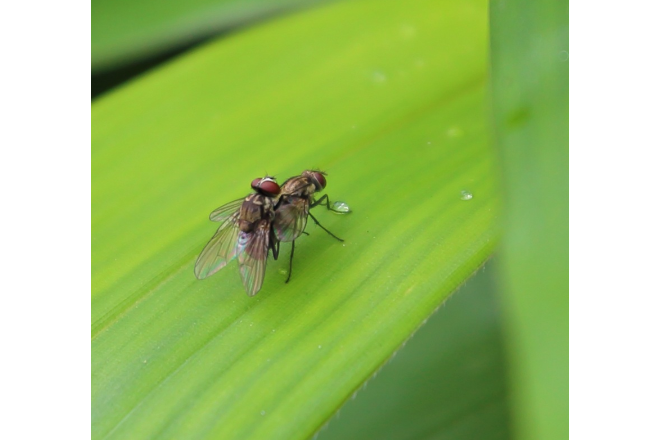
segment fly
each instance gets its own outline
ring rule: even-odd
[[[275,260],[279,253],[279,243],[272,226],[275,216],[275,208],[280,196],[280,187],[272,177],[253,179],[251,186],[255,192],[242,199],[230,202],[214,210],[209,217],[211,221],[220,223],[218,230],[205,247],[196,261],[194,271],[196,278],[201,279],[209,277],[227,265],[233,259],[237,258],[243,285],[249,297],[256,295],[262,287],[268,255],[272,249]]]
[[[286,283],[290,280],[296,239],[305,231],[308,215],[320,227],[331,236],[341,242],[344,241],[322,226],[314,216],[310,213],[310,209],[316,206],[324,204],[327,209],[340,213],[347,212],[333,209],[330,205],[327,193],[316,201],[314,197],[316,192],[323,190],[326,186],[325,172],[315,170],[305,170],[298,176],[292,177],[286,180],[281,187],[280,198],[276,207],[273,228],[276,237],[279,241],[292,243],[289,265],[289,271]]]

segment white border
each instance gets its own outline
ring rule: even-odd
[[[570,142],[570,267],[571,271],[570,330],[570,434],[573,439],[633,439],[656,438],[660,435],[657,418],[660,389],[660,282],[657,277],[660,215],[658,192],[660,136],[659,131],[660,70],[658,66],[658,5],[653,2],[636,2],[616,5],[612,3],[573,2],[571,7]]]
[[[3,271],[0,283],[0,333],[2,352],[0,394],[4,409],[0,431],[0,438],[88,438],[90,431],[90,344],[89,340],[91,240],[90,115],[91,12],[89,2],[4,2],[0,8],[0,47],[2,51],[2,66],[0,70],[0,148],[0,186]]]

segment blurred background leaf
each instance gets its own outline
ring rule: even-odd
[[[146,58],[151,58],[168,51],[179,48],[226,30],[243,26],[247,23],[283,12],[320,2],[320,0],[175,0],[93,0],[92,5],[92,72],[98,72]]]
[[[379,372],[363,386],[353,399],[349,400],[319,433],[318,440],[351,439],[406,440],[411,439],[494,440],[511,438],[506,377],[506,365],[501,332],[502,318],[496,291],[492,262],[488,264],[449,298],[443,307],[431,317]]]
[[[511,384],[518,438],[546,440],[568,438],[568,147],[568,1],[527,2],[519,0],[493,0],[491,4],[491,43],[493,104],[496,136],[501,155],[506,198],[505,235],[501,249],[502,291],[505,309]]]
[[[203,43],[213,37],[228,37],[233,32],[241,31],[262,21],[321,3],[325,0],[165,0],[161,1],[149,0],[93,0],[92,5],[92,77],[91,98],[96,98],[107,91]]]
[[[92,111],[93,342],[93,437],[307,438],[346,400],[437,307],[487,259],[494,249],[499,198],[488,127],[485,89],[487,52],[486,5],[483,1],[391,3],[366,1],[338,3],[263,25],[230,39],[209,44],[95,102]],[[201,283],[191,275],[194,259],[214,230],[205,217],[220,204],[246,194],[250,180],[269,171],[283,178],[315,165],[329,172],[330,196],[347,200],[355,212],[348,217],[319,212],[324,225],[347,240],[344,247],[316,229],[299,242],[292,283],[284,285],[286,260],[270,264],[263,291],[254,299],[244,296],[237,273],[229,268]]]

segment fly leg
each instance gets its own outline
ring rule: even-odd
[[[292,248],[290,256],[289,265],[289,270],[287,278],[285,282],[286,283],[288,283],[291,277],[292,270],[292,266],[294,251],[295,245],[295,241],[296,240],[292,241]],[[281,242],[277,241],[277,254],[279,254],[279,247],[280,243]],[[273,252],[275,261],[277,257],[274,249]],[[302,234],[308,235],[310,234],[302,230]]]
[[[310,205],[310,209],[319,205],[325,205],[327,209],[338,213],[344,214],[347,212],[340,211],[335,209],[331,207],[329,203],[329,199],[327,194],[325,194],[319,199],[314,202]]]
[[[344,240],[338,237],[321,225],[315,217],[310,213],[308,213],[308,214],[316,224],[316,225],[320,227],[326,232],[334,238],[341,242],[345,241]]]
[[[274,260],[277,260],[279,255],[280,245],[280,241],[276,238],[275,234],[271,232],[269,247],[272,251]]]
[[[291,277],[292,269],[292,264],[295,246],[295,241],[296,240],[292,241],[292,247],[290,257],[289,266],[289,270],[287,279],[286,279],[285,283],[288,283]]]

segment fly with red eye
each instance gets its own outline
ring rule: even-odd
[[[327,193],[316,201],[314,197],[316,192],[323,190],[326,186],[325,172],[317,170],[305,170],[300,175],[287,179],[281,187],[280,197],[275,210],[275,216],[273,227],[276,238],[280,241],[292,243],[289,265],[289,271],[286,283],[290,280],[292,269],[292,264],[295,245],[295,240],[305,231],[308,215],[320,227],[331,236],[339,241],[344,241],[335,235],[320,224],[316,218],[310,213],[310,209],[319,205],[325,205],[328,210],[340,213],[347,212],[336,210],[331,207]]]
[[[276,260],[279,253],[279,243],[272,226],[275,216],[274,211],[280,196],[280,187],[271,176],[252,180],[251,187],[255,192],[242,199],[230,202],[214,210],[209,217],[211,221],[220,223],[218,230],[205,247],[197,259],[194,270],[195,276],[199,279],[207,278],[226,266],[230,261],[237,258],[243,284],[248,296],[255,296],[259,291],[263,283],[268,255],[271,249]]]

